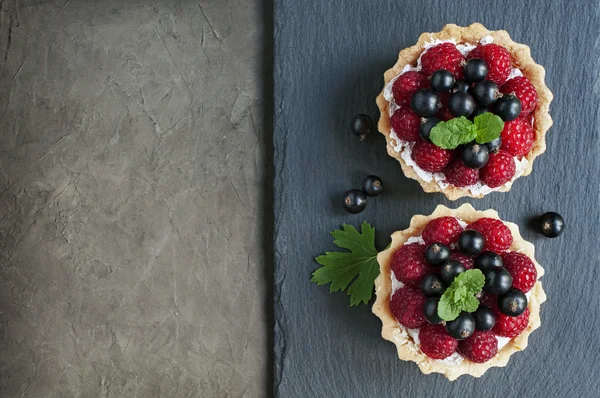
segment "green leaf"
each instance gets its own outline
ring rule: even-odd
[[[483,287],[485,283],[485,278],[482,272],[478,269],[472,269],[459,274],[443,294],[438,304],[438,316],[446,321],[451,321],[457,318],[461,311],[473,312],[479,307],[479,301],[475,296]]]
[[[464,299],[463,310],[464,311],[471,313],[476,311],[479,305],[479,300],[474,296],[467,296],[465,301]]]
[[[431,129],[430,136],[430,140],[438,147],[446,149],[454,149],[459,145],[468,143],[475,139],[477,135],[475,125],[469,120],[463,116],[459,118],[454,118],[444,122],[440,122]]]
[[[498,138],[500,135],[504,127],[504,123],[500,117],[490,112],[486,112],[480,115],[479,115],[474,118],[474,123],[476,130],[476,141],[478,144],[482,144],[490,142]]]
[[[363,303],[367,304],[372,297],[374,282],[379,273],[379,265],[376,257],[378,253],[374,245],[375,229],[365,221],[361,226],[361,232],[352,226],[344,223],[342,230],[334,230],[331,234],[334,238],[334,244],[343,249],[350,250],[343,252],[328,252],[314,259],[323,266],[314,271],[311,281],[320,285],[331,283],[330,292],[348,289],[347,293],[350,297],[350,305],[354,306]]]
[[[442,319],[447,321],[451,321],[457,318],[460,313],[460,306],[456,305],[452,300],[445,299],[446,293],[443,294],[438,304],[438,316]]]

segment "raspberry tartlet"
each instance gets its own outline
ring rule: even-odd
[[[546,299],[540,278],[545,271],[534,259],[534,246],[522,239],[517,224],[501,221],[494,210],[477,211],[469,204],[465,204],[455,210],[439,205],[430,216],[415,215],[408,229],[393,233],[390,247],[379,254],[380,274],[375,282],[376,300],[372,311],[382,320],[382,337],[396,344],[399,359],[415,362],[423,373],[441,373],[452,381],[465,374],[479,377],[490,368],[506,366],[511,355],[526,348],[530,333],[540,326],[540,306]],[[460,303],[466,307],[455,308],[454,319],[445,321],[439,317],[447,316],[449,306],[441,304],[448,297],[457,300],[458,293],[463,294]],[[474,300],[474,305],[463,304]]]
[[[415,45],[400,51],[397,63],[384,74],[385,87],[376,100],[381,113],[378,130],[386,137],[388,154],[399,161],[405,175],[418,181],[426,192],[442,192],[451,200],[466,197],[480,198],[494,191],[508,192],[516,179],[531,173],[534,159],[546,150],[545,135],[553,123],[548,110],[553,95],[545,84],[545,69],[532,60],[528,46],[513,42],[506,31],[489,31],[482,24],[476,23],[465,28],[450,24],[437,33],[423,33]]]

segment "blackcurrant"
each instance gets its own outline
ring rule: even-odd
[[[425,258],[427,262],[431,265],[436,266],[440,266],[446,262],[450,257],[450,249],[445,245],[439,242],[435,242],[427,246],[425,252]]]
[[[505,94],[494,103],[493,108],[494,113],[500,117],[504,121],[510,121],[516,119],[520,115],[522,107],[521,101],[515,95],[509,94]]]
[[[368,115],[364,114],[359,114],[354,117],[351,122],[350,129],[353,134],[357,136],[362,140],[363,140],[372,132],[373,128],[373,123],[371,119]]]
[[[383,184],[381,179],[377,176],[371,175],[366,178],[363,183],[363,191],[369,196],[377,196],[382,192],[383,188]]]
[[[444,69],[441,69],[433,73],[430,84],[432,89],[437,92],[446,92],[451,90],[455,83],[454,75],[450,72]]]
[[[362,212],[365,208],[367,204],[367,197],[363,191],[355,189],[353,189],[346,192],[344,196],[344,200],[343,204],[345,209],[350,213],[355,214]]]
[[[563,217],[559,214],[555,212],[547,212],[542,215],[540,219],[540,229],[543,235],[547,237],[553,238],[559,236],[563,231],[565,224]]]
[[[458,117],[463,116],[467,117],[474,111],[475,107],[475,102],[472,96],[465,92],[461,91],[457,91],[451,95],[448,104],[448,109],[454,116]]]
[[[501,267],[497,267],[485,273],[485,281],[484,290],[489,293],[495,295],[500,295],[506,293],[512,286],[513,279],[511,275],[505,268]]]
[[[464,230],[459,236],[458,242],[459,250],[464,254],[473,256],[479,254],[483,249],[485,242],[483,236],[478,231],[472,230]]]
[[[480,254],[475,260],[474,264],[475,268],[481,270],[484,275],[488,272],[495,268],[503,266],[503,261],[501,256],[493,252],[487,251]]]
[[[489,159],[489,152],[487,146],[473,142],[465,145],[462,151],[462,160],[465,165],[470,168],[478,169],[486,165]]]
[[[472,58],[466,62],[463,68],[463,74],[466,80],[470,82],[477,82],[482,80],[486,78],[488,74],[488,68],[486,63],[482,59],[476,58]]]
[[[429,117],[435,115],[441,106],[439,99],[436,93],[431,90],[427,89],[420,89],[412,95],[411,102],[411,106],[414,112],[418,115],[424,117]]]
[[[484,113],[488,112],[488,110],[487,108],[482,106],[477,106],[479,107],[476,107],[472,114],[469,117],[469,119],[474,120],[475,118],[476,117]]]
[[[502,144],[502,140],[500,135],[499,137],[493,140],[486,144],[490,153],[496,153],[499,151]]]
[[[429,137],[430,135],[431,130],[435,125],[441,121],[439,118],[435,117],[430,117],[426,119],[422,118],[422,122],[421,124],[419,133],[421,138],[426,141],[430,141]]]
[[[477,310],[473,314],[475,321],[475,326],[476,330],[485,331],[491,330],[494,326],[496,322],[496,316],[494,312],[488,307],[483,305],[480,305]]]
[[[420,286],[423,294],[429,297],[442,295],[445,290],[445,284],[439,276],[432,274],[427,274],[423,279]]]
[[[446,262],[441,268],[441,272],[440,274],[441,278],[446,284],[450,285],[454,281],[455,277],[462,273],[466,271],[466,269],[463,264],[459,261],[451,259]]]
[[[520,315],[526,310],[528,302],[526,295],[520,290],[515,288],[511,288],[510,290],[498,298],[498,307],[501,312],[506,315],[514,317]]]
[[[457,80],[452,89],[452,92],[460,91],[467,92],[469,92],[468,91],[470,87],[469,83],[463,80]]]
[[[494,83],[488,80],[484,80],[479,82],[472,87],[471,92],[474,98],[478,105],[483,106],[487,106],[495,102],[498,98],[498,92],[499,94],[498,86]]]
[[[463,340],[468,338],[474,333],[475,329],[475,319],[470,313],[466,312],[461,312],[459,316],[454,320],[446,323],[446,329],[449,335],[454,338],[458,340]]]
[[[438,307],[439,297],[431,297],[426,300],[423,306],[423,312],[426,319],[429,323],[434,324],[438,324],[443,321],[438,315]]]

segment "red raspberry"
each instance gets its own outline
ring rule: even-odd
[[[427,50],[422,54],[421,59],[422,70],[425,75],[429,77],[436,71],[440,69],[445,69],[450,72],[453,73],[456,78],[462,78],[462,67],[461,65],[464,61],[464,57],[453,43],[442,43]]]
[[[520,156],[525,155],[530,151],[533,146],[535,136],[532,126],[528,120],[524,118],[519,118],[512,121],[505,122],[503,130],[501,134],[502,143],[501,148],[513,156]]]
[[[406,284],[419,284],[423,278],[430,271],[424,256],[425,245],[417,243],[404,245],[393,254],[391,265],[394,274],[398,280]]]
[[[458,352],[472,362],[479,363],[483,363],[494,357],[498,351],[498,342],[494,334],[488,331],[475,331],[475,333],[470,337],[458,343]]]
[[[438,325],[426,324],[419,330],[419,338],[422,351],[428,356],[435,359],[443,359],[448,357],[456,351],[458,344],[458,342],[448,334],[444,326]]]
[[[455,117],[454,116],[449,110],[448,105],[448,104],[450,96],[450,93],[438,93],[438,96],[440,100],[441,106],[441,107],[436,115],[437,117],[443,121],[447,121]]]
[[[530,310],[527,308],[522,314],[516,317],[507,316],[499,312],[496,313],[497,320],[493,330],[497,335],[513,338],[519,335],[528,326]]]
[[[468,225],[467,229],[475,230],[481,233],[485,240],[484,251],[501,252],[507,251],[513,241],[513,238],[509,228],[501,221],[497,219],[484,217]]]
[[[464,254],[456,252],[452,252],[450,256],[450,259],[456,260],[462,263],[464,267],[468,270],[469,269],[473,269],[474,267],[474,260],[468,256]]]
[[[455,186],[459,187],[463,187],[472,185],[478,182],[479,178],[479,172],[477,169],[473,169],[466,166],[464,164],[460,159],[456,159],[446,168],[444,172],[447,182]]]
[[[413,148],[412,154],[412,158],[420,168],[426,171],[433,172],[437,172],[441,171],[449,164],[452,159],[453,152],[449,150],[438,147],[431,143],[422,140],[417,142]]]
[[[490,154],[488,162],[480,171],[480,178],[482,182],[492,188],[498,187],[511,180],[511,178],[515,175],[516,169],[516,165],[512,156],[506,152],[501,150],[494,154]]]
[[[529,292],[536,282],[537,278],[537,271],[533,262],[529,257],[521,253],[514,252],[510,252],[502,255],[504,266],[513,278],[513,287],[518,289],[526,293]]]
[[[508,50],[497,44],[487,44],[485,45],[479,45],[468,54],[468,59],[479,58],[486,62],[488,69],[488,74],[486,79],[496,83],[499,87],[507,80],[512,68],[511,63],[511,56]]]
[[[500,92],[507,94],[513,94],[517,96],[521,102],[522,106],[520,117],[528,116],[536,107],[538,103],[538,95],[536,90],[532,83],[525,77],[521,76],[522,77],[516,77],[509,80],[500,87]]]
[[[412,96],[417,90],[429,87],[429,81],[426,76],[419,72],[413,71],[408,71],[399,76],[393,83],[392,90],[396,104],[409,103]]]
[[[426,298],[418,288],[406,285],[395,292],[392,298],[390,305],[392,313],[401,324],[409,328],[418,328],[426,322],[423,311],[423,308]]]
[[[432,243],[439,242],[448,246],[457,241],[458,237],[463,230],[456,218],[448,216],[444,217],[440,217],[432,220],[427,224],[422,233],[422,237],[426,244],[428,245]]]
[[[391,117],[391,124],[398,137],[402,140],[409,141],[415,141],[420,139],[419,133],[421,121],[418,115],[412,111],[412,109],[408,106],[402,106],[398,109],[397,109]]]

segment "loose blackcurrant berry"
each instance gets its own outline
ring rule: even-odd
[[[435,117],[431,117],[426,119],[422,117],[422,122],[421,124],[419,133],[421,138],[426,141],[430,141],[429,137],[430,135],[431,130],[435,125],[441,121],[439,118]]]
[[[435,242],[427,246],[425,253],[425,258],[427,262],[431,265],[436,266],[440,266],[446,262],[450,257],[450,249],[445,245],[439,242]]]
[[[481,270],[484,275],[488,272],[495,268],[503,266],[503,261],[501,256],[493,252],[487,251],[478,256],[475,260],[474,264],[475,268]]]
[[[458,117],[463,116],[467,117],[474,111],[475,107],[475,102],[471,95],[465,92],[461,91],[457,91],[451,95],[448,104],[448,109],[454,116]]]
[[[450,72],[444,69],[440,69],[434,73],[431,77],[431,87],[434,91],[439,92],[446,92],[451,90],[455,83],[454,75]]]
[[[475,326],[476,330],[487,331],[492,329],[496,322],[496,316],[494,312],[489,308],[483,305],[480,305],[477,310],[473,314],[475,321]]]
[[[349,213],[356,214],[362,212],[365,208],[367,204],[367,197],[363,191],[355,189],[351,189],[345,193],[344,200],[343,204],[345,208]]]
[[[547,237],[553,238],[559,236],[563,231],[565,225],[564,220],[561,215],[555,212],[547,212],[542,215],[540,219],[540,229],[543,235]]]
[[[469,83],[463,80],[457,80],[452,89],[452,92],[461,91],[467,93],[470,87]]]
[[[483,249],[485,242],[483,236],[478,231],[472,230],[464,230],[459,236],[458,242],[459,250],[464,254],[473,256],[479,254]]]
[[[482,80],[486,78],[488,74],[488,68],[486,63],[482,59],[476,58],[472,58],[466,62],[463,68],[463,73],[466,80],[470,82],[477,82]]]
[[[512,276],[505,268],[501,267],[496,267],[486,273],[485,277],[485,281],[484,290],[489,293],[495,295],[500,295],[506,293],[512,286]]]
[[[363,140],[372,132],[373,128],[373,123],[371,119],[368,115],[364,114],[359,114],[352,119],[350,129],[353,134],[357,136],[362,140]]]
[[[510,290],[498,298],[498,307],[501,312],[506,315],[510,316],[515,317],[522,314],[526,310],[528,302],[526,295],[520,290],[515,288],[511,288]]]
[[[421,285],[421,290],[423,294],[429,297],[442,295],[445,290],[445,284],[439,276],[432,274],[427,274],[423,279]]]
[[[522,107],[521,101],[515,95],[509,94],[505,94],[494,103],[493,107],[494,113],[500,117],[504,121],[510,121],[516,119],[520,115]]]
[[[499,137],[486,144],[490,153],[496,153],[499,151],[502,144],[502,140],[500,135]]]
[[[473,97],[479,106],[487,106],[493,103],[498,99],[499,95],[499,91],[498,86],[494,83],[490,81],[485,80],[477,83],[471,90]]]
[[[382,192],[383,188],[383,184],[381,179],[377,176],[371,175],[366,178],[363,183],[363,191],[369,196],[377,196]]]
[[[455,277],[462,273],[466,271],[466,269],[463,264],[459,261],[451,259],[446,262],[441,268],[441,272],[440,275],[442,280],[448,285],[449,285],[454,281]]]
[[[478,169],[486,165],[489,159],[489,152],[487,146],[478,144],[474,142],[465,145],[462,151],[462,160],[465,165],[470,168]]]
[[[466,312],[461,312],[461,314],[454,320],[446,323],[446,329],[450,336],[458,340],[463,340],[468,338],[474,333],[475,329],[475,319],[470,313]]]
[[[420,89],[412,95],[411,102],[411,106],[414,112],[418,115],[423,117],[427,117],[434,116],[437,112],[441,106],[439,99],[436,93],[431,90],[427,89]]]
[[[425,301],[423,308],[423,312],[426,319],[429,323],[434,324],[438,324],[443,321],[438,315],[438,307],[439,297],[430,297]]]

